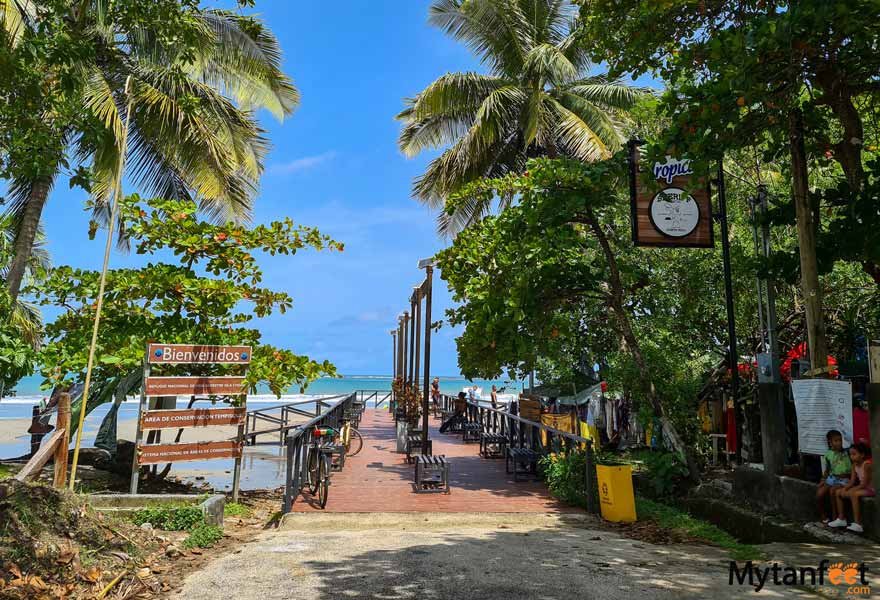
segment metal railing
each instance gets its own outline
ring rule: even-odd
[[[305,422],[291,426],[288,431],[285,442],[286,450],[286,472],[282,512],[285,514],[289,513],[296,499],[300,495],[303,483],[306,479],[308,467],[308,452],[311,439],[310,433],[314,427],[331,427],[337,430],[341,425],[345,412],[351,409],[354,403],[358,401],[358,392],[354,392],[348,395],[339,397],[335,401],[328,404],[328,410],[317,415]]]
[[[327,397],[323,397],[299,401],[251,410],[247,414],[244,440],[247,445],[257,445],[257,436],[275,434],[279,436],[278,441],[272,444],[284,444],[286,436],[290,430],[298,425],[292,422],[292,417],[306,417],[310,419],[320,415],[334,402],[342,398],[348,398],[347,394]],[[258,423],[267,423],[271,426],[262,430],[257,429]],[[315,409],[311,411],[300,408],[306,405],[313,405]]]
[[[388,390],[359,390],[355,392],[357,395],[357,401],[362,403],[366,407],[370,401],[373,401],[373,408],[379,408],[386,402],[390,401],[392,396],[392,392]]]
[[[468,423],[479,423],[481,433],[499,434],[507,437],[509,448],[527,448],[543,454],[553,451],[572,451],[582,447],[585,453],[584,492],[588,512],[599,513],[598,485],[596,477],[595,460],[592,441],[579,435],[553,428],[541,423],[529,420],[504,410],[467,401],[465,415]],[[454,412],[455,397],[441,394],[441,410],[448,414]]]

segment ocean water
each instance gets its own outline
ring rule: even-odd
[[[345,394],[360,390],[369,390],[390,391],[393,377],[382,375],[353,375],[336,378],[321,378],[311,383],[304,393],[310,395],[328,395]],[[500,388],[506,388],[506,393],[517,393],[522,387],[520,382],[507,380],[467,380],[461,377],[440,377],[440,388],[444,394],[456,394],[467,386],[476,384],[483,389],[483,394],[487,396],[493,384]],[[33,404],[49,395],[49,390],[39,390],[43,379],[37,375],[22,379],[16,387],[15,397],[4,397],[0,402],[0,418],[4,418],[4,405],[19,404]],[[263,402],[278,402],[277,398],[266,389],[259,394],[248,396],[248,403]],[[291,388],[285,392],[285,396],[301,394],[300,388]]]
[[[248,407],[263,407],[349,393],[359,390],[390,391],[392,378],[387,376],[348,376],[334,379],[324,378],[316,381],[301,395],[297,389],[279,399],[271,394],[248,395]],[[285,459],[283,447],[262,445],[244,448],[241,489],[259,489],[281,485],[284,480]],[[0,402],[0,423],[13,419],[29,419],[35,404],[48,395],[47,391],[40,391],[41,378],[32,377],[24,380],[17,386],[16,396],[3,398]],[[231,487],[231,461],[216,460],[175,463],[172,473],[188,481],[196,479],[206,481],[220,491]],[[483,397],[487,398],[493,382],[500,389],[506,388],[499,399],[504,403],[521,388],[515,382],[476,380],[472,382],[459,377],[440,377],[441,392],[455,394],[467,386],[476,384],[483,389]],[[21,425],[21,430],[0,443],[0,460],[22,456],[30,451],[30,437]],[[86,418],[83,430],[83,447],[89,447],[93,445],[98,428],[111,406],[109,402],[94,409]],[[118,424],[137,420],[139,406],[138,399],[133,397],[121,404],[118,415]],[[187,408],[188,397],[178,397],[178,408]],[[198,406],[207,406],[202,402]]]

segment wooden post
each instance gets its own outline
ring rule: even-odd
[[[144,370],[139,408],[136,426],[136,430],[132,463],[132,470],[130,484],[130,494],[137,494],[140,468],[138,457],[143,436],[143,431],[141,425],[141,420],[143,415],[147,408],[146,383],[151,371],[149,359],[147,354],[149,351],[149,345],[147,345],[144,361]]]
[[[420,287],[416,287],[413,293],[415,316],[415,320],[414,331],[415,335],[414,340],[415,344],[414,349],[414,372],[413,381],[414,389],[419,388],[420,372],[419,374],[421,346],[421,304]]]
[[[428,413],[429,409],[430,381],[431,339],[432,288],[432,275],[433,267],[430,265],[426,265],[426,279],[424,329],[425,342],[424,347],[425,359],[424,357],[423,392],[423,418],[422,422],[423,438],[427,442],[429,438]]]
[[[54,475],[53,484],[55,488],[64,488],[67,479],[70,421],[71,417],[70,398],[70,393],[60,393],[57,408],[57,417],[56,430],[61,432],[61,439],[56,447],[54,455]]]
[[[876,456],[880,455],[880,341],[874,341],[869,343],[869,364],[870,382],[867,387],[867,394],[869,413],[869,429],[871,440],[872,455]],[[880,514],[877,517],[877,525],[880,526]]]
[[[234,463],[232,500],[234,503],[238,503],[239,495],[242,462],[243,456],[243,450],[245,427],[243,419],[237,430],[237,439],[239,446],[239,452]],[[247,396],[246,392],[243,396],[243,405],[246,415],[247,407]]]

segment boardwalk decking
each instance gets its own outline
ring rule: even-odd
[[[505,472],[504,459],[482,459],[478,454],[478,443],[464,444],[458,434],[439,434],[439,420],[431,418],[430,427],[434,454],[445,454],[451,465],[450,494],[430,493],[413,493],[414,466],[406,463],[404,454],[397,453],[394,420],[386,409],[368,409],[363,416],[359,430],[364,438],[364,448],[357,456],[348,458],[343,472],[333,472],[326,512],[498,512],[521,513],[550,512],[582,512],[575,508],[565,506],[551,497],[541,482],[516,482]],[[311,505],[308,494],[298,499],[293,508],[294,512],[321,510]]]

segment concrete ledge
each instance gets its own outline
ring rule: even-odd
[[[764,509],[781,513],[790,518],[802,521],[814,522],[818,520],[815,497],[817,484],[788,476],[769,476],[763,471],[746,467],[739,467],[734,473],[733,496],[747,499]],[[866,537],[880,542],[880,506],[876,497],[862,499],[863,523]]]
[[[146,507],[176,504],[197,504],[202,511],[206,524],[222,527],[225,504],[225,495],[211,495],[207,497],[203,495],[173,494],[97,494],[85,496],[95,510],[106,512],[132,512]]]

